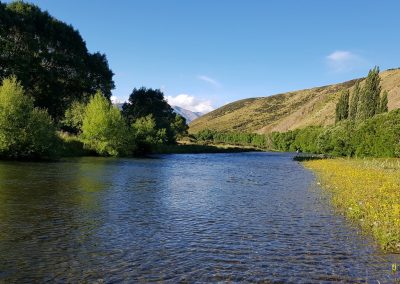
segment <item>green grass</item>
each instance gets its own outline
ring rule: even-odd
[[[153,153],[160,154],[187,154],[210,153],[233,153],[242,152],[257,151],[261,151],[253,147],[241,147],[232,145],[198,144],[177,144],[175,145],[159,145],[154,148]]]

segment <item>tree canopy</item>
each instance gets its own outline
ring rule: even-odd
[[[173,112],[172,108],[164,98],[164,94],[158,89],[149,89],[142,87],[143,88],[133,90],[129,98],[128,102],[123,104],[122,109],[122,113],[130,125],[137,119],[151,115],[155,121],[155,127],[158,129],[165,129],[166,133],[166,142],[169,143],[175,142],[178,135],[187,132],[186,119]]]
[[[35,105],[48,110],[52,117],[58,120],[63,116],[65,111],[74,100],[86,100],[99,89],[107,99],[111,96],[111,91],[114,87],[113,74],[110,69],[105,55],[98,53],[89,53],[85,43],[77,30],[70,26],[54,18],[46,12],[41,11],[39,7],[20,1],[7,4],[0,3],[0,80],[13,74],[20,80],[25,89],[27,94],[33,97]]]
[[[379,71],[379,67],[375,67],[370,70],[367,77],[363,88],[359,98],[357,117],[360,120],[362,120],[373,117],[374,115],[379,113],[380,105],[380,95],[381,91]]]
[[[360,81],[356,82],[350,99],[350,95],[349,90],[345,90],[342,94],[336,106],[336,117],[335,122],[348,119],[359,122],[365,121],[366,119],[371,118],[378,114],[388,112],[388,92],[385,90],[381,96],[381,90],[382,88],[380,84],[381,79],[379,75],[379,67],[375,67],[370,70],[362,88],[360,86]]]
[[[58,142],[54,125],[52,119],[45,110],[39,109],[34,107],[34,103],[32,98],[26,95],[24,89],[14,76],[3,80],[0,90],[0,157],[19,159],[46,158],[52,158],[56,153]]]
[[[339,122],[339,121],[347,119],[349,116],[349,97],[350,95],[348,90],[344,90],[336,106],[336,115],[335,122]]]
[[[81,137],[83,142],[88,149],[96,151],[99,154],[105,156],[121,156],[129,154],[134,146],[130,138],[129,130],[118,108],[111,105],[109,101],[98,91],[90,100],[85,109],[82,124],[82,132]]]

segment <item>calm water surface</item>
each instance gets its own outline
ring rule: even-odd
[[[285,283],[356,282],[393,282],[395,277],[391,272],[391,263],[400,263],[400,256],[381,253],[369,238],[363,236],[332,210],[327,194],[316,185],[314,175],[292,160],[290,154],[245,153],[237,154],[166,155],[155,159],[112,159],[92,158],[74,159],[56,163],[22,163],[0,162],[0,282],[30,283],[35,282],[104,282],[108,283],[129,282],[260,282]]]

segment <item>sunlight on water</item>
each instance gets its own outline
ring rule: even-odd
[[[290,155],[268,153],[168,155],[152,159],[111,159],[93,158],[73,159],[57,163],[32,163],[0,162],[0,282],[91,282],[95,281],[116,282],[124,280],[150,282],[156,281],[177,282],[256,281],[273,282],[322,282],[326,281],[365,282],[374,280],[393,281],[395,276],[391,272],[392,263],[400,263],[400,257],[381,253],[369,238],[361,235],[340,216],[336,215],[329,204],[329,198],[315,184],[313,175],[292,160]]]

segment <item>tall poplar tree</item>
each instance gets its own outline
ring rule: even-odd
[[[360,83],[358,80],[356,83],[351,97],[349,109],[349,117],[351,120],[355,120],[357,115],[359,101],[360,99],[360,94],[361,90]]]
[[[379,113],[380,103],[380,95],[381,91],[379,71],[379,67],[377,66],[370,70],[366,79],[365,84],[362,90],[358,107],[357,116],[358,120],[362,120],[373,117],[375,114]]]
[[[342,120],[346,120],[348,118],[349,114],[349,99],[350,93],[349,95],[349,90],[345,90],[341,95],[339,100],[336,106],[336,117],[335,121],[338,122]]]
[[[385,90],[382,95],[381,99],[380,100],[379,109],[379,113],[383,113],[388,112],[388,92]]]

